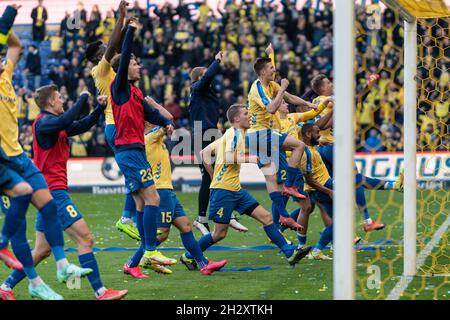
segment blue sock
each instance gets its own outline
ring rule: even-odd
[[[212,237],[212,235],[213,234],[209,233],[200,238],[198,242],[198,243],[201,250],[203,252],[206,250],[215,243]],[[194,259],[193,255],[189,252],[187,252],[186,255],[189,259]]]
[[[283,253],[288,257],[292,255],[294,248],[288,244],[286,240],[276,226],[272,222],[272,224],[265,226],[264,225],[264,230],[267,235],[278,248],[280,248]]]
[[[333,224],[328,225],[321,234],[318,244],[314,247],[320,250],[323,250],[333,239]]]
[[[132,196],[132,194],[127,194],[125,197],[125,203],[122,215],[122,217],[133,219],[135,223],[136,221],[136,207],[135,202]]]
[[[301,210],[302,209],[298,208],[294,210],[290,213],[290,217],[295,221],[297,221],[299,215],[301,211]]]
[[[9,241],[16,231],[17,227],[22,220],[25,219],[27,209],[31,200],[31,193],[30,195],[26,195],[15,197],[10,197],[10,206],[6,214],[5,219],[0,237],[0,248],[3,248],[7,246]]]
[[[273,203],[272,204],[272,211],[273,216],[278,216],[289,217],[289,215],[285,207],[283,197],[281,193],[282,192],[273,192],[269,194],[269,195]],[[278,218],[276,221],[275,220],[273,221],[278,222]]]
[[[161,242],[157,237],[156,242],[156,247],[158,247],[161,243]]]
[[[194,236],[191,230],[190,232],[184,233],[180,233],[180,236],[183,244],[186,249],[193,257],[196,261],[200,268],[208,264],[208,261],[204,256],[199,244],[194,237]]]
[[[160,215],[160,210],[158,206],[146,205],[144,208],[144,212],[143,219],[144,225],[145,251],[151,251],[156,250],[157,228],[157,220]]]
[[[278,210],[276,205],[275,202],[272,202],[272,219],[274,224],[276,224],[279,229],[280,226],[279,221],[280,217],[279,210]]]
[[[290,167],[288,166],[286,171],[287,171],[286,179],[285,184],[288,187],[292,187],[295,183],[299,173],[300,172],[299,168],[295,167]]]
[[[297,238],[299,242],[299,245],[302,246],[306,244],[307,240],[307,235],[304,235],[297,233]]]
[[[100,274],[97,262],[93,252],[89,252],[91,253],[86,253],[78,256],[79,261],[82,268],[91,268],[93,271],[87,277],[92,287],[95,292],[104,286],[103,285],[100,276]]]
[[[14,253],[17,259],[22,263],[23,267],[23,271],[14,271],[10,276],[11,284],[14,286],[19,282],[26,276],[30,279],[34,279],[38,276],[35,269],[30,247],[26,238],[26,221],[24,217],[22,221],[18,221],[19,225],[17,228],[16,233],[12,236],[11,241],[11,246]]]
[[[139,265],[140,261],[141,260],[144,253],[144,248],[142,244],[141,245],[130,260],[129,259],[128,266],[131,267],[135,267]]]
[[[288,196],[284,196],[283,194],[283,199],[284,207],[286,207],[290,197]]]
[[[50,246],[53,254],[56,261],[58,261],[65,258],[64,249],[64,244],[63,231],[57,215],[57,209],[56,204],[54,198],[43,207],[39,210],[42,215],[44,228],[44,232],[46,239]]]
[[[144,213],[139,211],[137,211],[136,216],[136,223],[137,227],[141,240],[141,244],[140,246],[128,263],[129,267],[137,267],[144,253],[145,240],[144,235],[144,231],[143,226],[144,222],[143,221],[143,217]]]
[[[356,202],[358,206],[358,207],[363,208],[363,216],[364,220],[366,220],[370,218],[369,212],[368,212],[366,200],[364,190],[364,188],[360,186],[361,187],[357,187],[355,191],[356,195]]]

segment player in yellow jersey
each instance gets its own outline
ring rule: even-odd
[[[248,96],[249,110],[251,118],[250,125],[247,135],[247,140],[250,154],[258,156],[259,160],[257,165],[261,168],[266,180],[266,186],[273,204],[272,209],[275,214],[280,216],[279,223],[287,226],[295,230],[299,230],[303,227],[290,218],[285,208],[285,203],[282,194],[303,198],[304,196],[300,194],[295,186],[295,181],[299,172],[298,165],[303,154],[304,150],[304,143],[284,133],[274,130],[274,124],[277,120],[277,112],[283,99],[292,104],[300,106],[305,106],[316,110],[316,106],[302,99],[287,92],[286,90],[289,84],[288,79],[282,79],[280,85],[274,81],[275,69],[273,58],[258,58],[253,66],[258,78],[252,85]],[[278,162],[280,149],[292,151],[286,171],[286,180],[281,193],[278,186],[276,173],[279,168]],[[266,51],[269,55],[273,54],[273,50],[270,45]]]
[[[403,176],[401,173],[396,181],[387,181],[376,179],[361,175],[360,173],[356,172],[356,182],[365,188],[381,190],[388,189],[393,189],[401,191],[403,184]],[[333,176],[333,144],[334,140],[332,126],[332,122],[330,128],[321,132],[321,145],[318,149],[330,175]],[[386,225],[375,222],[371,219],[367,207],[364,191],[365,190],[357,188],[357,195],[356,199],[357,205],[363,217],[363,228],[366,233],[374,230],[382,230]],[[324,74],[319,74],[312,79],[311,86],[314,92],[319,95],[315,100],[316,103],[329,98],[333,93],[333,84]],[[368,81],[367,87],[358,95],[357,100],[364,100],[375,82],[379,77],[376,75],[371,75]],[[316,119],[325,115],[329,111],[327,107]]]
[[[180,260],[190,270],[198,270],[205,275],[209,275],[216,271],[220,270],[227,262],[226,260],[215,262],[205,258],[201,249],[193,234],[191,225],[182,206],[173,190],[170,158],[169,153],[164,142],[167,133],[164,128],[147,123],[146,128],[145,141],[147,158],[152,167],[153,177],[160,199],[160,205],[161,215],[158,221],[158,227],[161,232],[157,240],[157,246],[168,238],[172,224],[179,229],[182,242],[187,251],[191,253],[194,258],[190,259],[183,255]],[[172,116],[168,111],[158,104],[151,98],[147,96],[146,101],[151,105],[160,110],[161,114],[168,119],[172,120]],[[168,274],[172,274],[171,270],[161,265],[155,264],[140,264],[144,267],[149,267],[157,272]]]
[[[105,139],[113,151],[115,151],[115,144],[116,130],[110,98],[110,85],[116,75],[110,63],[112,59],[120,48],[121,40],[130,20],[125,21],[127,10],[128,2],[122,0],[119,5],[119,15],[118,20],[114,28],[107,46],[101,41],[97,41],[88,45],[86,52],[86,57],[94,66],[91,71],[91,75],[94,79],[95,85],[100,94],[108,97],[108,103],[105,112]],[[136,218],[136,207],[131,193],[127,191],[122,216],[116,223],[116,227],[119,231],[123,232],[133,239],[140,240],[140,236],[133,222]]]
[[[215,227],[213,232],[203,236],[199,241],[202,252],[219,241],[225,238],[233,211],[248,215],[261,222],[268,237],[278,246],[288,259],[289,264],[294,265],[308,253],[311,248],[303,248],[295,250],[289,245],[272,220],[271,214],[263,208],[249,192],[241,187],[239,175],[240,175],[240,163],[258,163],[257,155],[245,155],[245,134],[249,127],[249,113],[247,107],[241,104],[234,104],[227,110],[227,117],[232,127],[225,132],[224,136],[202,150],[201,155],[206,169],[212,178],[209,211],[209,219],[214,221]],[[215,163],[213,169],[211,155],[215,154]]]
[[[7,40],[8,48],[5,63],[0,66],[0,111],[2,118],[0,125],[0,145],[13,164],[22,169],[21,173],[13,176],[12,185],[24,182],[28,183],[32,189],[32,195],[31,202],[42,214],[44,225],[44,233],[37,232],[35,237],[45,237],[44,241],[49,243],[57,265],[57,280],[64,282],[74,275],[85,276],[94,270],[87,268],[81,268],[68,262],[64,252],[64,243],[63,232],[59,222],[56,203],[50,193],[46,182],[42,174],[24,152],[19,142],[17,112],[18,114],[17,100],[12,82],[14,67],[19,61],[22,49],[20,41],[15,32],[11,31]],[[28,289],[30,296],[48,300],[59,300],[64,299],[44,283],[35,270],[30,248],[25,236],[25,217],[21,217],[23,224],[17,232],[21,235],[21,246],[14,251],[18,259],[22,263],[24,271],[30,282]],[[1,287],[2,291],[8,289]]]

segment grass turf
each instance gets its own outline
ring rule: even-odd
[[[218,272],[211,276],[203,276],[198,272],[189,272],[180,262],[172,267],[173,275],[164,275],[148,271],[149,279],[137,280],[123,274],[121,268],[134,251],[97,252],[96,256],[101,272],[103,283],[109,288],[130,290],[127,299],[176,299],[184,300],[207,299],[237,299],[242,300],[265,299],[332,299],[333,294],[332,275],[333,261],[316,261],[304,259],[295,267],[290,267],[285,257],[275,249],[271,250],[207,251],[206,256],[214,260],[227,259],[229,268],[255,267],[271,266],[271,270],[245,272],[241,271]],[[389,239],[395,241],[376,250],[357,250],[356,299],[384,299],[397,282],[403,266],[402,247],[399,242],[402,238],[402,195],[393,191],[366,191],[369,209],[372,217],[387,224],[387,228],[381,231],[365,234],[360,225],[359,214],[355,214],[356,232],[366,242]],[[83,214],[94,236],[95,246],[100,248],[113,247],[136,248],[138,243],[117,231],[114,225],[120,215],[124,199],[121,195],[112,195],[72,194],[72,198]],[[402,298],[433,299],[448,299],[449,289],[447,278],[441,277],[424,277],[420,274],[412,282]],[[39,265],[37,270],[47,284],[67,299],[93,299],[93,293],[86,278],[82,280],[80,289],[71,290],[56,281],[54,259],[50,257]],[[240,221],[250,229],[248,233],[239,233],[230,229],[228,236],[219,245],[236,247],[249,246],[270,245],[261,225],[245,215]],[[449,202],[447,193],[433,192],[433,206],[427,207],[428,215],[437,219],[421,219],[418,228],[418,240],[421,233],[432,235],[448,214],[448,209],[440,204]],[[310,218],[308,237],[308,244],[316,244],[323,226],[317,208]],[[195,218],[197,205],[197,193],[177,193],[191,221]],[[435,258],[434,264],[445,265],[448,261],[448,248],[441,244],[428,259],[426,265],[431,265],[431,257]],[[171,236],[161,247],[182,247],[178,230],[172,227]],[[381,281],[380,286],[369,285],[372,273],[367,271],[369,266],[379,267]],[[33,247],[35,209],[28,212],[28,237]],[[265,191],[250,191],[265,208],[270,208],[270,200]],[[22,281],[15,289],[17,299],[29,299],[27,291],[27,281]],[[167,256],[177,258],[182,254],[181,250],[162,251]],[[76,253],[70,252],[66,254],[70,262],[79,264]],[[0,269],[0,279],[5,279],[10,271],[3,265]],[[428,199],[431,191],[423,191],[418,194],[419,201]],[[76,248],[75,243],[66,236],[66,248]],[[289,230],[284,233],[289,239],[296,241],[294,232]],[[297,206],[290,201],[288,207],[291,211]],[[195,229],[195,235],[198,240],[201,234]]]

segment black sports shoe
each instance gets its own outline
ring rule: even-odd
[[[301,247],[294,250],[294,252],[291,257],[288,258],[288,263],[292,266],[293,266],[299,262],[302,259],[311,251],[312,248],[313,247],[304,245],[304,246]]]

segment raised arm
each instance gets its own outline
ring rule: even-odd
[[[287,92],[284,92],[284,97],[285,101],[291,104],[299,106],[304,106],[308,107],[312,109],[318,109],[316,108],[318,107],[311,103],[306,101],[299,97],[294,95]]]
[[[119,51],[122,38],[122,27],[123,27],[127,11],[128,2],[122,0],[119,5],[119,16],[115,26],[110,37],[108,45],[104,55],[106,60],[110,62],[114,55]]]
[[[0,19],[0,44],[3,45],[7,43],[8,34],[14,23],[15,18],[17,14],[17,11],[20,6],[14,5],[12,6],[7,6],[1,18]]]
[[[265,106],[267,111],[272,114],[275,114],[281,105],[284,96],[286,92],[286,90],[290,82],[286,79],[282,79],[280,88],[277,93],[276,97],[271,101],[270,101],[266,98],[265,97],[262,85],[259,81],[257,84],[259,93]]]
[[[311,119],[312,119],[318,115],[328,106],[330,99],[328,99],[319,104],[318,108],[315,110],[311,110],[306,112],[300,113],[298,113],[299,117],[298,116],[297,122],[305,122]]]
[[[146,98],[145,96],[145,101],[152,107],[158,110],[162,116],[166,118],[171,121],[173,121],[173,115],[165,108],[159,104],[152,98],[148,96]]]
[[[7,43],[8,47],[7,54],[7,60],[11,60],[14,65],[16,65],[20,59],[21,54],[22,50],[22,46],[20,41],[15,32],[11,30],[11,32],[8,38]]]
[[[135,30],[136,30],[135,24],[130,24],[128,27],[124,42],[123,44],[122,51],[120,58],[119,66],[114,83],[112,87],[112,94],[114,98],[120,104],[124,103],[129,99],[130,93],[130,87],[128,81],[128,67],[130,62],[132,45]],[[117,100],[119,97],[123,97],[124,101],[119,101]]]
[[[163,127],[171,126],[172,125],[172,121],[165,117],[161,115],[161,114],[158,109],[155,108],[149,105],[147,101],[144,101],[144,116],[145,120],[151,123]]]
[[[72,123],[67,130],[68,136],[74,136],[83,133],[87,131],[98,122],[98,120],[103,113],[106,107],[107,103],[107,96],[98,96],[98,103],[95,108],[93,112],[78,121]]]
[[[36,131],[37,135],[44,134],[48,134],[58,132],[61,130],[66,129],[75,121],[83,110],[88,106],[89,93],[82,93],[74,105],[60,116],[48,117],[43,117],[42,120],[38,121],[36,125]]]
[[[209,86],[212,82],[213,81],[215,76],[219,73],[220,69],[220,63],[223,57],[223,53],[219,52],[215,57],[215,59],[208,68],[203,77],[192,85],[193,90],[197,90],[200,91],[204,90],[209,87]]]

